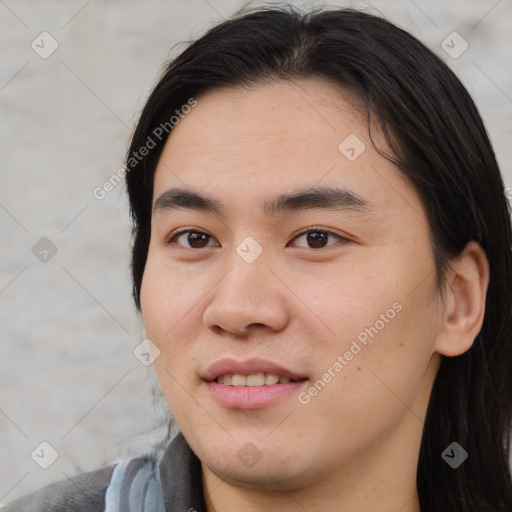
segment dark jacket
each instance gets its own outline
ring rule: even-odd
[[[35,492],[17,499],[2,508],[0,512],[105,512],[107,491],[110,496],[110,503],[117,502],[116,508],[123,512],[135,512],[163,510],[154,504],[159,501],[166,512],[182,511],[206,512],[202,487],[201,464],[180,432],[169,444],[160,460],[143,457],[123,460],[119,463],[46,486]],[[115,467],[119,485],[110,486]]]

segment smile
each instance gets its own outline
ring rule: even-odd
[[[308,381],[308,379],[303,379],[295,382],[288,377],[281,378],[276,375],[268,374],[254,374],[245,376],[235,374],[221,376],[217,379],[205,383],[210,394],[218,404],[229,409],[256,409],[265,407],[273,404],[277,404],[284,399],[297,395]],[[230,384],[223,383],[226,378],[231,380]],[[274,382],[277,378],[278,382]]]
[[[253,387],[266,386],[278,384],[286,384],[292,382],[293,380],[286,376],[278,376],[280,375],[270,373],[266,374],[260,372],[249,375],[231,374],[220,375],[215,381],[226,386],[248,386]]]

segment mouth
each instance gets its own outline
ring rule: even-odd
[[[298,379],[292,379],[287,376],[260,372],[248,375],[234,374],[226,374],[218,376],[214,381],[222,385],[239,387],[243,386],[254,387],[269,386],[279,384],[287,384],[291,382],[300,382],[307,379],[306,378]]]
[[[259,358],[253,358],[241,361],[238,361],[232,358],[223,358],[211,364],[208,368],[200,377],[209,382],[216,381],[221,384],[239,386],[245,385],[252,386],[272,385],[279,383],[288,383],[291,381],[300,381],[306,379],[307,377],[276,363]]]
[[[275,363],[256,358],[244,361],[237,361],[233,359],[222,359],[211,365],[202,377],[212,397],[222,406],[232,409],[252,409],[261,408],[280,401],[298,392],[309,379],[306,377]]]

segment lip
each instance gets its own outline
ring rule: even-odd
[[[257,358],[242,361],[226,358],[213,363],[202,376],[209,391],[220,404],[228,408],[243,409],[253,409],[265,407],[280,399],[297,393],[307,382],[308,378],[275,363]],[[258,386],[230,386],[221,384],[215,381],[218,376],[228,374],[249,375],[262,372],[285,376],[297,382]]]
[[[202,376],[204,380],[211,382],[221,375],[231,374],[232,375],[249,375],[257,373],[266,373],[275,374],[279,376],[286,376],[293,380],[301,380],[307,377],[287,369],[281,365],[259,358],[253,358],[243,361],[237,361],[231,358],[224,358],[215,362],[206,370]]]
[[[255,409],[267,406],[279,399],[299,392],[300,388],[304,386],[307,380],[302,381],[260,386],[259,387],[241,386],[230,386],[217,383],[216,381],[206,382],[207,387],[215,399],[222,405],[228,408],[241,409]]]

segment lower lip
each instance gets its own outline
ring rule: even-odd
[[[248,409],[252,409],[264,407],[281,398],[297,393],[302,386],[308,381],[307,380],[302,381],[260,386],[232,386],[220,384],[216,381],[206,382],[208,388],[215,398],[223,405],[230,408]]]

